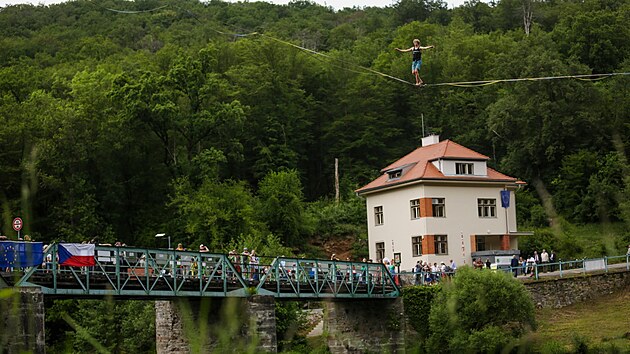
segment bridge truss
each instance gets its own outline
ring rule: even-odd
[[[58,244],[52,244],[44,252],[44,263],[39,266],[21,270],[17,269],[7,272],[3,269],[0,274],[6,285],[18,287],[31,286],[40,287],[46,296],[61,297],[98,297],[107,296],[141,298],[200,297],[246,297],[254,294],[269,295],[286,300],[306,298],[358,299],[365,298],[390,298],[399,296],[399,289],[395,283],[394,278],[382,264],[279,257],[257,265],[250,264],[236,256],[230,257],[224,254],[126,247],[95,246],[95,265],[87,267],[69,267],[60,265],[57,260]]]

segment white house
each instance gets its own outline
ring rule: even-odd
[[[508,263],[512,255],[519,255],[517,237],[524,234],[517,231],[514,191],[525,183],[487,167],[488,157],[448,140],[439,142],[439,136],[433,135],[422,139],[422,146],[381,170],[381,176],[356,191],[358,195],[365,197],[367,206],[369,254],[374,261],[379,261],[386,257],[392,260],[399,260],[401,270],[410,271],[418,260],[441,263],[454,260],[458,266],[471,263],[473,258],[481,257],[484,262],[488,259],[494,263]]]

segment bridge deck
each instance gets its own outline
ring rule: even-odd
[[[37,267],[0,273],[7,286],[38,286],[49,297],[105,296],[146,298],[191,297],[245,297],[255,293],[269,295],[285,299],[316,298],[390,298],[399,296],[399,290],[390,274],[382,264],[344,262],[312,259],[276,258],[265,264],[252,265],[233,259],[224,254],[217,254],[141,248],[96,246],[95,265],[87,267],[73,267],[61,266],[57,261],[57,245],[53,244],[44,253],[44,259],[51,260]]]

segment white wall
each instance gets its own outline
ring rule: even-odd
[[[440,170],[443,174],[449,176],[456,175],[456,163],[473,163],[473,176],[487,176],[487,166],[486,161],[480,161],[458,160],[447,160],[439,159],[432,162],[434,166]]]
[[[504,188],[498,185],[491,186],[443,185],[429,185],[419,184],[414,186],[403,187],[366,195],[369,249],[370,258],[376,261],[376,242],[385,242],[385,256],[393,260],[393,253],[401,253],[401,270],[410,271],[419,259],[432,262],[448,262],[451,258],[459,265],[470,263],[470,234],[505,234],[509,231],[516,231],[516,219],[514,194],[512,190],[510,207],[507,211],[509,225],[506,229],[506,209],[501,207],[500,191]],[[448,255],[424,255],[420,257],[412,257],[412,237],[416,236],[446,234],[448,238]],[[434,197],[445,198],[445,218],[428,217],[411,220],[410,200],[424,197],[430,198]],[[477,198],[489,198],[496,199],[496,218],[479,218],[477,210]],[[374,206],[383,206],[384,225],[374,226]]]

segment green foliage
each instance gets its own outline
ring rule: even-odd
[[[558,248],[561,241],[554,231],[548,228],[534,229],[534,235],[519,237],[519,250],[521,251],[521,255],[529,257],[536,251],[540,253],[542,249],[546,249],[548,252],[560,250]],[[566,249],[562,248],[563,259],[565,259]]]
[[[183,241],[188,244],[208,244],[212,250],[225,250],[228,243],[243,235],[264,233],[266,229],[265,224],[259,221],[256,211],[258,203],[257,199],[252,195],[243,182],[236,182],[230,181],[220,182],[208,179],[204,180],[196,190],[187,179],[183,178],[176,182],[172,205],[176,208],[180,225],[185,225],[184,229],[185,233],[175,240],[176,242]]]
[[[155,350],[155,314],[153,302],[139,301],[115,301],[111,300],[55,300],[47,311],[46,322],[47,338],[54,338],[53,344],[48,349],[53,352],[92,352],[96,350],[102,352],[149,352]]]
[[[543,207],[540,202],[529,189],[520,189],[515,192],[516,197],[517,219],[518,226],[522,228],[535,227],[541,227],[548,226],[548,218]]]
[[[532,32],[526,36],[522,31],[523,1],[503,0],[493,4],[473,1],[451,10],[444,1],[400,0],[391,7],[336,10],[305,1],[287,4],[175,1],[171,7],[149,13],[131,15],[99,10],[88,2],[70,2],[49,6],[15,5],[0,9],[0,175],[1,231],[11,234],[10,217],[20,214],[25,220],[25,231],[46,243],[53,240],[82,241],[98,237],[101,242],[123,241],[134,246],[156,246],[155,232],[166,232],[189,247],[203,242],[217,251],[247,245],[262,254],[312,252],[304,241],[313,235],[324,238],[342,236],[355,237],[354,254],[366,254],[365,204],[357,197],[345,195],[339,205],[329,201],[333,191],[333,161],[339,158],[342,189],[346,193],[378,176],[381,168],[416,148],[424,132],[434,132],[492,157],[489,165],[511,176],[546,187],[560,216],[573,223],[630,221],[630,177],[627,155],[630,140],[628,83],[626,75],[595,82],[560,80],[497,84],[475,89],[449,87],[411,92],[405,84],[366,73],[358,74],[357,64],[409,81],[409,56],[393,52],[394,47],[407,47],[415,37],[437,48],[425,52],[421,76],[431,83],[488,79],[551,76],[630,70],[627,0],[603,0],[534,2]],[[536,235],[521,242],[526,253],[542,247],[556,247],[561,259],[615,252],[630,235],[596,241],[565,225],[552,234],[546,228],[550,219],[533,187],[517,194],[518,220],[521,226],[535,228]],[[220,35],[214,30],[230,32],[236,28],[260,32],[326,54],[315,56],[264,36],[237,37]],[[126,2],[126,10],[147,10],[153,6],[146,2]],[[498,328],[490,328],[470,340],[494,339]]]
[[[554,341],[546,341],[540,346],[539,350],[541,354],[568,354],[569,350],[562,344],[558,342]]]
[[[365,200],[354,195],[350,195],[343,199],[338,203],[333,200],[321,200],[309,204],[307,211],[316,222],[315,224],[314,233],[321,238],[325,240],[333,237],[346,236],[353,236],[358,238],[362,235],[366,235],[367,231],[365,225]]]
[[[272,172],[267,175],[261,182],[259,188],[259,195],[261,202],[260,214],[273,233],[281,237],[284,243],[291,246],[297,245],[304,237],[310,233],[310,223],[305,210],[302,188],[297,171],[291,169],[290,171]]]
[[[591,152],[582,150],[578,153],[566,156],[563,160],[560,176],[554,181],[554,201],[557,209],[574,222],[586,222],[619,220],[619,202],[621,198],[619,186],[623,185],[622,178],[622,164],[619,160],[619,155],[615,152],[610,153],[603,157]]]
[[[295,344],[299,345],[301,341],[300,336],[297,332],[305,323],[306,319],[300,308],[300,302],[293,302],[285,301],[283,302],[276,302],[275,312],[276,316],[276,330],[279,349],[284,350],[292,348]]]
[[[423,342],[429,337],[429,316],[431,308],[437,295],[441,291],[441,286],[411,286],[402,288],[402,295],[405,312],[405,315],[411,325],[420,336]],[[418,343],[421,345],[424,343]]]
[[[487,270],[478,271],[468,267],[461,267],[451,282],[444,284],[442,290],[438,293],[430,312],[429,318],[430,336],[427,343],[427,351],[434,353],[459,352],[475,352],[482,348],[481,352],[500,352],[502,348],[511,344],[528,331],[535,328],[534,307],[530,297],[523,284],[506,273]]]

